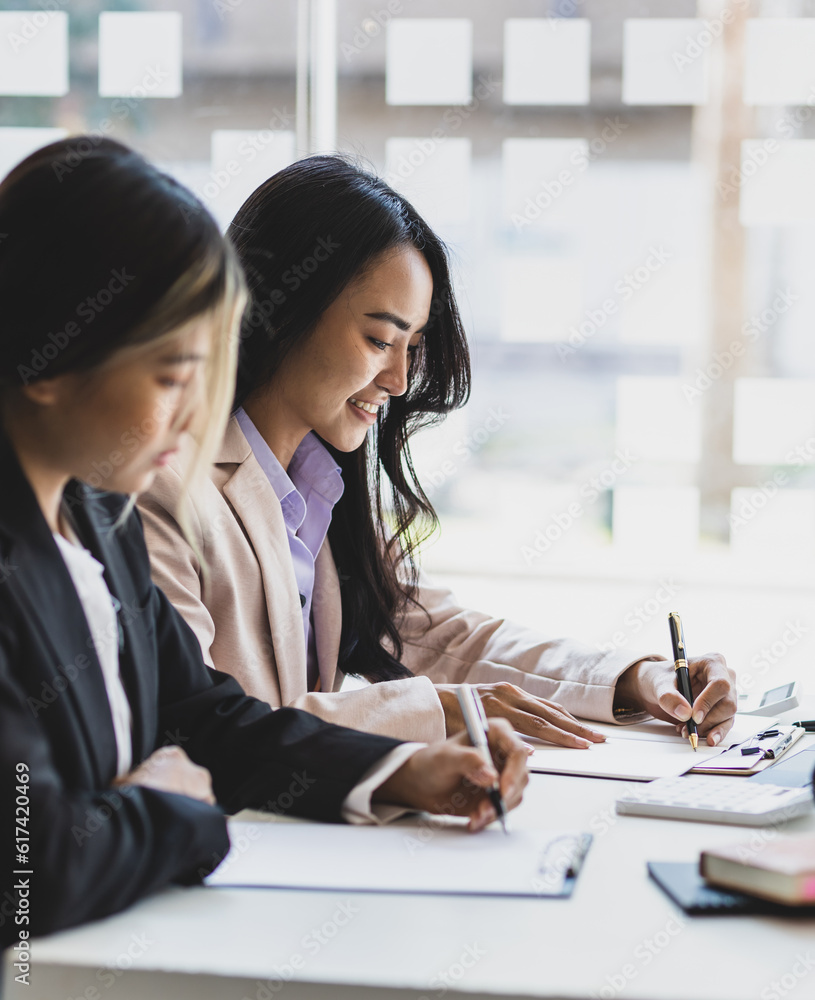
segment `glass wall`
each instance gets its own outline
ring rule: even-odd
[[[127,140],[192,186],[225,226],[242,200],[264,177],[299,156],[335,147],[373,166],[415,202],[452,248],[457,289],[473,350],[474,386],[470,405],[416,441],[417,465],[441,516],[442,534],[425,550],[425,562],[468,602],[594,644],[668,653],[666,612],[682,611],[693,652],[721,648],[751,690],[807,675],[815,644],[813,598],[815,542],[815,285],[809,276],[815,254],[815,5],[807,0],[344,0],[0,1],[0,171],[58,133],[94,130]]]

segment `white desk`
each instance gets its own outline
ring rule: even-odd
[[[653,1000],[771,1000],[774,980],[796,1000],[815,996],[815,920],[747,917],[685,917],[646,876],[646,860],[695,860],[702,847],[733,840],[775,836],[775,831],[616,816],[612,801],[627,782],[533,774],[525,804],[511,816],[511,824],[589,829],[596,837],[571,900],[458,898],[196,888],[167,890],[110,919],[34,942],[31,987],[14,984],[10,953],[6,956],[4,1000],[267,1000],[282,996],[289,1000],[431,1000],[438,997],[524,997]],[[789,832],[815,830],[814,816],[788,823]]]

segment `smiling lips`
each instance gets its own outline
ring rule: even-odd
[[[355,398],[351,398],[349,400],[352,404],[368,413],[375,415],[378,413],[381,404],[374,404],[359,400]]]

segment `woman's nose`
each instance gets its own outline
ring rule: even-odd
[[[401,396],[407,391],[407,378],[410,361],[410,357],[406,352],[398,354],[394,350],[386,367],[381,370],[375,381],[378,386],[393,396]]]

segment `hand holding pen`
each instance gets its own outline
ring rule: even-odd
[[[470,685],[465,683],[460,685],[456,692],[469,739],[473,747],[478,749],[487,765],[492,765],[492,759],[489,747],[488,736],[488,722],[479,697]],[[493,806],[505,833],[507,833],[506,820],[506,810],[497,780],[487,791],[488,797]]]
[[[529,778],[527,763],[527,747],[505,719],[489,719],[487,736],[489,753],[485,754],[472,745],[465,730],[446,740],[419,747],[372,793],[372,802],[395,805],[433,813],[467,817],[469,831],[481,831],[497,818],[498,810],[491,800],[490,791],[494,791],[497,782],[504,811],[510,811],[519,805]]]
[[[694,700],[688,667],[688,663],[683,628],[678,613],[672,612],[668,615],[670,633],[674,657],[674,665],[677,686],[681,695],[693,709]],[[694,751],[698,749],[698,732],[696,723],[691,715],[686,724],[690,743]]]
[[[627,708],[632,712],[645,712],[657,719],[672,723],[680,732],[687,723],[688,716],[692,714],[698,733],[698,739],[705,739],[709,746],[719,745],[732,727],[737,709],[736,675],[719,653],[708,653],[686,659],[692,688],[695,695],[692,710],[677,686],[674,663],[658,657],[642,659],[627,668],[617,681],[614,705]]]

